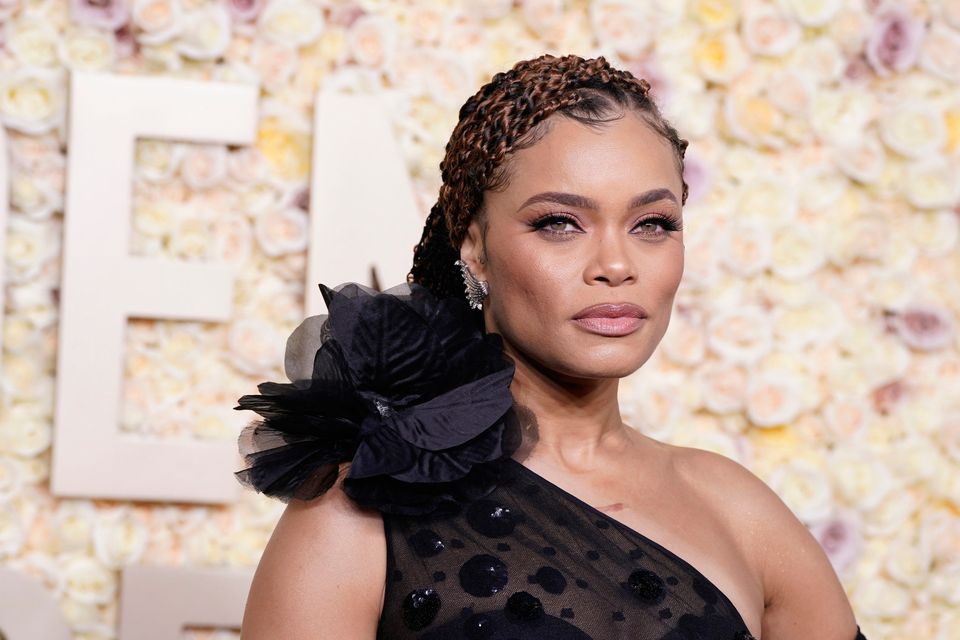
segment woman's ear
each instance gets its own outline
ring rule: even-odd
[[[485,256],[483,242],[483,228],[481,223],[475,217],[469,225],[463,241],[460,248],[460,259],[466,263],[472,272],[479,280],[486,280],[485,269],[486,258]]]

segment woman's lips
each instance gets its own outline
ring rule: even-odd
[[[633,332],[639,328],[644,319],[635,317],[622,316],[622,317],[609,318],[593,317],[574,319],[581,327],[593,333],[613,337],[625,336]]]
[[[575,315],[573,321],[586,330],[596,334],[613,337],[625,336],[637,330],[647,316],[646,312],[639,306],[628,303],[605,303],[585,308]]]

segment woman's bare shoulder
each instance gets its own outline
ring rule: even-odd
[[[291,500],[278,522],[257,567],[245,609],[242,630],[243,640],[278,637],[279,629],[283,638],[354,637],[375,637],[383,600],[386,568],[386,543],[382,517],[377,511],[360,507],[343,492],[339,483],[321,496],[309,501]]]
[[[856,632],[855,617],[844,589],[825,552],[806,526],[765,482],[740,463],[720,454],[695,448],[675,447],[673,453],[677,469],[709,504],[715,505],[717,516],[728,524],[735,537],[756,563],[764,590],[763,636],[788,639],[816,637],[852,640]]]

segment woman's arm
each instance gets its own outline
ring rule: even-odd
[[[382,517],[377,511],[361,508],[343,493],[339,484],[312,501],[291,500],[280,519],[266,547],[253,579],[242,623],[242,640],[353,638],[375,638],[384,595],[386,564],[386,547]]]

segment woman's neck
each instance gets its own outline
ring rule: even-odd
[[[512,354],[516,367],[511,389],[522,427],[523,442],[518,453],[519,458],[530,457],[549,460],[553,464],[573,470],[595,469],[610,453],[621,451],[630,441],[629,429],[622,422],[618,401],[618,379],[583,380],[562,380],[516,354]]]

